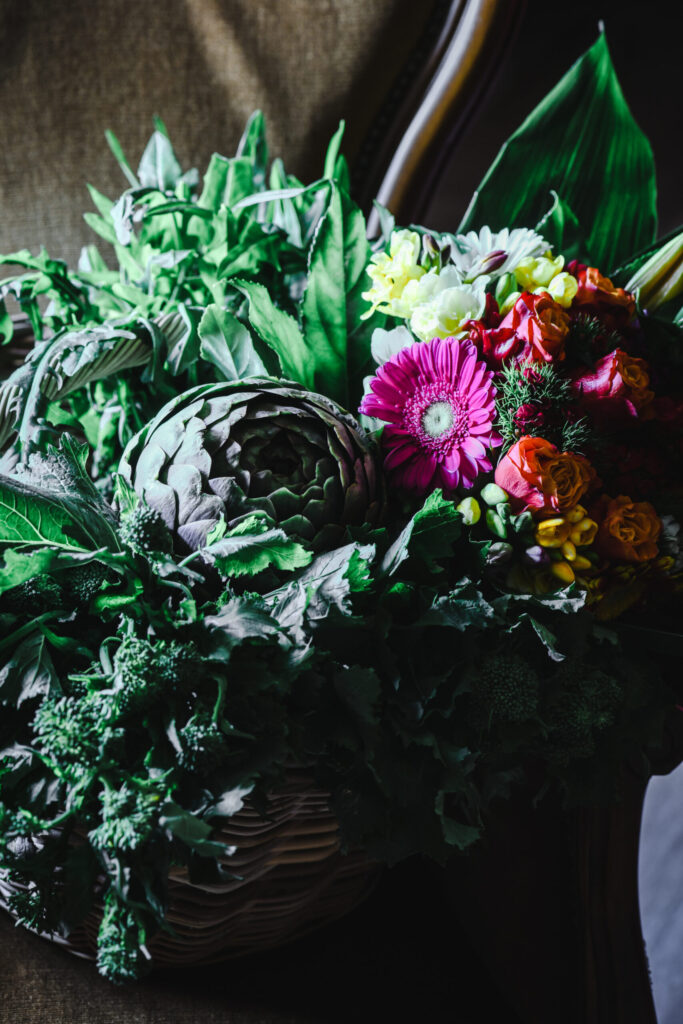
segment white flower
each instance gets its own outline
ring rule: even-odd
[[[546,240],[534,231],[526,228],[504,229],[498,232],[492,232],[486,225],[479,232],[471,231],[467,233],[453,236],[453,250],[451,258],[465,280],[471,281],[483,274],[493,277],[498,277],[505,273],[512,272],[519,263],[528,258],[540,256],[548,252],[550,247]]]
[[[411,329],[423,342],[435,338],[456,337],[464,333],[463,324],[468,320],[479,319],[483,316],[486,306],[486,295],[485,288],[488,278],[480,278],[474,284],[454,283],[453,267],[447,267],[431,281],[426,300],[415,307],[410,318]]]
[[[389,331],[382,328],[376,328],[373,332],[371,342],[371,352],[376,364],[381,365],[403,349],[413,344],[416,339],[406,326],[399,326]]]

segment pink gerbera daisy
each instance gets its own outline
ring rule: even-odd
[[[478,356],[472,341],[435,338],[426,343],[418,342],[402,350],[381,366],[370,383],[371,393],[365,394],[360,407],[360,412],[387,422],[382,434],[382,444],[386,451],[385,468],[395,485],[423,495],[438,486],[450,493],[459,487],[471,488],[478,473],[492,469],[487,450],[503,442],[493,429],[496,390],[492,382],[493,374]]]

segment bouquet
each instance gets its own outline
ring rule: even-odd
[[[679,650],[681,472],[683,235],[655,242],[654,174],[649,146],[627,111],[602,36],[503,148],[456,233],[397,226],[380,207],[381,236],[368,242],[364,217],[351,198],[339,131],[330,143],[321,179],[305,186],[268,159],[262,117],[254,114],[234,158],[213,157],[203,180],[181,168],[160,120],[135,173],[112,135],[108,141],[130,185],[115,203],[90,189],[97,211],[85,219],[114,250],[114,268],[90,245],[73,271],[47,254],[13,253],[1,261],[21,269],[0,285],[28,316],[36,343],[0,387],[0,869],[10,908],[20,922],[42,933],[67,935],[95,905],[101,908],[98,969],[113,981],[134,978],[148,965],[147,941],[166,924],[169,870],[182,866],[192,879],[219,880],[232,852],[215,839],[215,826],[249,801],[264,811],[288,764],[305,765],[328,795],[346,843],[388,863],[419,851],[442,861],[475,843],[494,804],[524,777],[577,801],[610,794],[616,766],[636,753],[643,764],[677,698],[664,653]],[[0,329],[11,344],[15,325],[3,302]]]

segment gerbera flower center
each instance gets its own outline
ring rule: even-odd
[[[447,452],[462,442],[468,435],[468,404],[455,385],[449,382],[439,381],[418,387],[406,403],[404,411],[404,425],[423,446],[433,451]]]
[[[454,420],[453,410],[449,402],[441,401],[432,404],[424,411],[422,418],[422,426],[426,433],[435,438],[447,432],[452,427]]]

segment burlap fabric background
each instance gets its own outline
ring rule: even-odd
[[[45,245],[50,254],[74,261],[82,244],[95,238],[82,220],[82,211],[92,209],[85,182],[115,198],[127,186],[102,136],[107,127],[116,132],[134,168],[153,127],[154,113],[164,118],[183,167],[196,166],[202,173],[213,150],[231,156],[251,110],[261,106],[267,118],[271,153],[282,156],[290,172],[313,177],[321,172],[325,145],[343,115],[348,123],[345,151],[352,154],[362,139],[379,104],[418,37],[431,3],[405,0],[0,0],[0,253]]]

